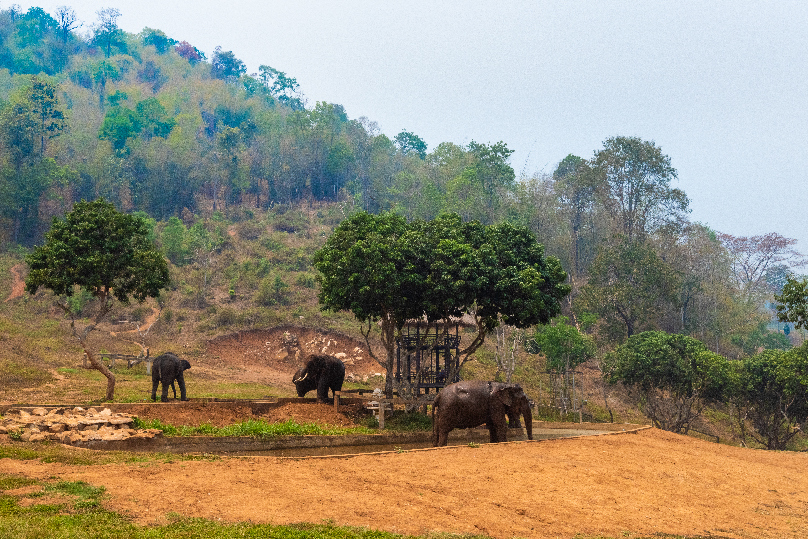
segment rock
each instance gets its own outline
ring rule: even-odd
[[[132,437],[153,438],[163,434],[158,429],[140,430],[134,429],[134,419],[130,414],[113,413],[108,407],[100,411],[94,408],[86,410],[77,406],[72,411],[61,408],[49,410],[43,407],[38,407],[29,413],[24,410],[9,410],[5,417],[0,418],[0,433],[19,432],[23,441],[45,441],[49,440],[76,446],[86,446],[91,441],[94,447],[98,447],[99,442],[124,440]]]

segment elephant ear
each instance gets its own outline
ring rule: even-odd
[[[511,408],[513,401],[512,388],[508,387],[499,387],[493,390],[494,397],[496,398],[506,406]]]

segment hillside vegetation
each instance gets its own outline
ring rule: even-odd
[[[4,391],[47,384],[80,362],[80,352],[45,292],[16,298],[14,275],[26,275],[22,257],[42,241],[53,217],[63,216],[79,200],[107,199],[122,211],[147,217],[156,243],[169,262],[171,285],[155,302],[118,308],[114,320],[127,320],[125,339],[103,334],[98,349],[137,354],[141,345],[162,350],[181,346],[188,355],[200,354],[207,339],[241,330],[295,324],[342,332],[361,340],[357,323],[350,314],[323,312],[317,302],[318,282],[310,260],[341,221],[359,211],[400,213],[409,220],[429,220],[450,211],[487,225],[508,221],[528,228],[567,272],[572,290],[554,327],[571,327],[586,334],[589,351],[571,364],[568,357],[549,358],[554,374],[547,374],[548,350],[539,346],[544,329],[518,331],[503,324],[479,351],[464,376],[509,378],[521,382],[550,415],[574,410],[596,419],[642,420],[637,408],[645,401],[601,382],[603,358],[632,337],[650,330],[692,337],[721,357],[743,360],[804,343],[804,332],[775,321],[769,305],[806,257],[792,249],[796,241],[774,232],[749,238],[732,236],[688,220],[689,197],[673,185],[678,175],[671,158],[652,141],[622,136],[608,137],[589,159],[569,154],[549,173],[516,176],[506,142],[441,143],[430,150],[419,136],[406,130],[389,139],[370,118],[354,118],[337,103],[309,103],[294,77],[267,63],[250,75],[236,53],[219,47],[209,57],[184,40],[150,28],[131,35],[117,27],[118,10],[102,9],[87,36],[77,34],[78,22],[69,6],[52,15],[37,7],[24,12],[13,6],[0,12],[0,276],[5,301],[0,308],[0,363]],[[711,424],[701,429],[729,436],[731,408],[724,402],[704,411]],[[73,311],[91,318],[89,294],[72,297]],[[147,334],[135,329],[146,326],[160,315]]]

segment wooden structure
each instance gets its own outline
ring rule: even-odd
[[[414,395],[428,394],[432,388],[436,392],[448,384],[459,381],[458,359],[460,339],[459,332],[459,324],[455,324],[453,336],[447,328],[436,325],[432,327],[417,324],[404,326],[402,337],[396,342],[396,364],[395,381],[400,386],[405,384],[411,387]],[[453,380],[449,380],[450,372],[454,372]]]

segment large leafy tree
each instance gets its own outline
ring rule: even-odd
[[[366,340],[374,321],[380,321],[387,359],[379,362],[387,368],[388,379],[385,391],[391,393],[395,339],[407,320],[426,317],[428,321],[445,321],[465,313],[473,314],[478,331],[474,338],[459,354],[457,366],[462,366],[484,342],[486,337],[501,322],[520,328],[547,322],[560,312],[560,302],[569,291],[565,274],[556,258],[544,256],[543,248],[527,228],[506,224],[488,227],[477,222],[463,223],[458,215],[446,215],[429,222],[419,221],[409,224],[400,216],[390,213],[375,216],[362,212],[354,215],[342,223],[314,258],[314,265],[320,273],[321,289],[320,300],[324,308],[351,311],[360,321],[368,323]]]
[[[426,158],[427,145],[419,136],[411,132],[404,130],[397,135],[394,139],[397,146],[404,155],[412,154],[417,156],[422,159]]]
[[[26,282],[26,291],[33,295],[41,288],[48,288],[57,298],[56,303],[71,319],[71,332],[81,345],[93,368],[101,372],[107,379],[106,400],[114,398],[115,376],[99,359],[89,345],[88,336],[112,310],[115,300],[126,305],[133,298],[139,301],[158,296],[169,280],[167,262],[150,240],[151,230],[144,218],[118,212],[112,204],[100,199],[93,202],[80,201],[63,219],[55,219],[43,245],[37,247],[26,259],[30,269]],[[86,290],[97,300],[97,308],[91,322],[81,330],[76,327],[76,317],[68,300],[79,290]]]
[[[655,331],[649,331],[632,336],[604,359],[604,377],[609,384],[622,383],[642,403],[643,411],[652,421],[655,427],[687,435],[693,423],[701,414],[706,403],[721,401],[730,389],[732,378],[730,364],[725,358],[708,350],[702,342],[686,336]]]
[[[638,330],[657,329],[662,315],[677,304],[678,275],[669,264],[658,256],[650,244],[639,241],[625,241],[616,246],[602,249],[590,267],[589,279],[576,300],[576,310],[598,314],[604,322],[607,335],[612,340],[618,341],[635,334]]]
[[[683,191],[671,187],[671,181],[677,178],[677,172],[671,165],[671,161],[654,142],[644,141],[639,138],[618,136],[605,140],[603,149],[595,153],[593,164],[603,183],[604,205],[612,220],[615,231],[630,240],[643,239],[650,233],[663,227],[679,225],[689,211],[689,200]]]
[[[368,326],[363,330],[370,352],[369,338],[372,326],[379,322],[381,333],[381,340],[386,352],[385,359],[374,357],[387,372],[385,392],[392,395],[392,386],[396,336],[407,320],[422,315],[418,303],[411,300],[419,289],[418,276],[403,258],[399,241],[409,228],[403,217],[392,213],[374,214],[359,212],[343,221],[328,239],[324,247],[315,253],[312,261],[319,274],[320,287],[319,300],[324,309],[350,311],[362,323]]]

